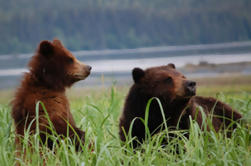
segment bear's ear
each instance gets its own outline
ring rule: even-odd
[[[145,74],[144,70],[143,70],[140,68],[134,68],[132,72],[133,79],[135,83],[139,82],[139,81],[144,75]]]
[[[59,39],[55,38],[54,37],[53,44],[59,47],[63,47],[63,45]]]
[[[169,63],[168,66],[174,69],[176,69],[175,65],[173,63]]]
[[[40,42],[39,47],[39,53],[42,54],[42,55],[47,57],[53,53],[54,49],[54,48],[53,44],[49,41],[45,41],[47,40]]]

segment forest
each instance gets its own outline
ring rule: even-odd
[[[63,41],[67,48],[73,51],[80,50],[92,50],[111,49],[132,48],[154,46],[177,45],[219,43],[237,41],[246,41],[251,40],[251,0],[147,0],[74,0],[70,1],[66,0],[45,0],[41,1],[37,0],[0,0],[0,54],[13,54],[34,52],[40,40],[50,40],[56,37]]]

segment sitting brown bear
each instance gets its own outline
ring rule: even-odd
[[[50,120],[56,133],[59,135],[67,137],[68,136],[74,141],[77,149],[79,149],[80,144],[79,139],[84,143],[85,132],[76,127],[76,125],[70,110],[69,102],[65,94],[65,89],[80,80],[84,80],[90,73],[91,67],[80,62],[63,46],[59,40],[54,40],[53,42],[47,41],[42,41],[39,45],[36,54],[34,55],[29,63],[29,72],[25,73],[23,79],[19,88],[17,89],[14,100],[12,102],[12,118],[14,119],[16,131],[16,143],[20,145],[20,137],[24,137],[24,132],[30,127],[30,134],[34,133],[36,130],[36,121],[34,121],[36,117],[36,103],[39,101],[43,102],[48,114]],[[42,142],[47,142],[48,147],[52,149],[53,143],[51,139],[47,139],[47,134],[52,133],[51,129],[48,129],[49,125],[48,119],[43,109],[40,104],[39,109],[39,129]],[[76,139],[76,134],[80,138]]]
[[[130,90],[124,105],[124,109],[120,118],[119,129],[119,133],[121,141],[125,141],[128,134],[131,123],[135,119],[132,129],[132,137],[136,136],[139,142],[143,142],[145,138],[145,127],[143,123],[139,118],[143,118],[144,120],[147,102],[153,97],[157,97],[161,103],[164,111],[166,122],[168,128],[189,129],[189,116],[198,122],[201,128],[202,126],[202,113],[198,110],[198,106],[202,106],[201,107],[208,118],[212,114],[212,124],[215,130],[217,131],[227,126],[233,121],[237,121],[243,117],[240,114],[224,103],[210,97],[205,97],[195,96],[196,92],[196,82],[187,80],[185,76],[176,70],[174,64],[169,64],[165,66],[154,67],[143,70],[139,68],[133,69],[132,74],[134,83]],[[151,134],[152,135],[160,131],[163,126],[163,118],[157,100],[152,100],[149,110],[148,127]],[[134,147],[138,145],[136,141],[132,142]],[[208,125],[207,128],[209,130]]]

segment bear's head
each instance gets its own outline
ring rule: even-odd
[[[32,76],[36,79],[38,83],[49,88],[56,89],[63,89],[70,86],[77,81],[85,79],[90,73],[91,67],[82,63],[75,58],[71,53],[71,52],[66,49],[59,40],[55,39],[52,42],[48,41],[43,41],[39,44],[38,49],[35,55],[30,61],[29,66]]]
[[[133,79],[135,83],[135,87],[140,90],[140,92],[148,96],[153,97],[160,97],[164,98],[168,100],[173,100],[178,99],[189,98],[195,95],[196,93],[196,82],[188,80],[187,79],[184,75],[177,71],[174,64],[167,64],[169,65],[149,68],[145,70],[143,70],[140,68],[134,68],[132,72]]]

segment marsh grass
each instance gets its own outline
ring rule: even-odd
[[[251,165],[251,113],[251,98],[250,94],[244,92],[233,95],[222,93],[218,93],[215,97],[229,104],[244,115],[245,123],[238,126],[231,138],[227,138],[225,133],[215,133],[213,130],[209,131],[201,131],[197,123],[190,119],[192,125],[189,131],[169,131],[165,123],[163,132],[155,135],[150,139],[150,132],[146,134],[146,140],[139,149],[133,150],[130,145],[133,139],[128,135],[126,143],[122,144],[119,139],[118,132],[118,128],[119,116],[122,109],[127,89],[122,89],[114,87],[107,90],[91,91],[81,96],[69,94],[71,102],[71,110],[78,126],[82,129],[86,131],[86,138],[87,142],[83,147],[83,152],[80,153],[75,151],[75,147],[70,140],[62,139],[55,134],[51,136],[51,139],[59,142],[59,144],[55,144],[52,151],[45,146],[41,146],[41,142],[38,133],[31,136],[27,130],[23,140],[23,144],[21,156],[15,156],[16,149],[14,145],[15,139],[14,128],[10,114],[10,106],[6,104],[0,104],[0,124],[1,128],[0,133],[0,165],[14,165],[17,161],[22,165],[42,165],[46,162],[46,165],[61,165],[82,166],[97,165],[101,166],[134,165],[140,166],[155,165]],[[93,151],[87,148],[90,139],[94,144]],[[165,138],[170,142],[166,145],[160,144]],[[147,124],[147,116],[141,119],[143,123]],[[174,138],[169,138],[170,133],[176,134]],[[190,132],[190,138],[185,137],[186,132]],[[149,113],[149,107],[150,103],[148,103],[146,111]]]

